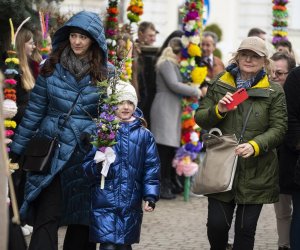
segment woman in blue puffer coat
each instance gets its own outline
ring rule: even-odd
[[[135,110],[137,103],[137,99],[135,89],[131,84],[119,81],[117,85],[118,100],[119,102],[116,115],[120,122],[120,127],[117,133],[116,140],[117,144],[112,147],[116,157],[115,161],[109,166],[109,170],[104,182],[104,188],[100,189],[101,175],[101,163],[97,163],[96,147],[93,148],[84,161],[83,167],[86,174],[91,180],[92,186],[92,200],[90,234],[90,240],[93,242],[100,242],[100,250],[131,250],[131,244],[139,242],[143,214],[142,205],[142,201],[145,200],[144,210],[147,212],[152,212],[159,197],[159,173],[160,167],[159,158],[154,138],[151,132],[143,126],[142,112],[138,109]]]
[[[103,25],[97,13],[82,11],[75,15],[53,35],[53,52],[43,66],[31,94],[30,100],[21,123],[18,128],[11,146],[12,154],[15,159],[23,153],[30,139],[37,133],[50,137],[58,136],[59,145],[56,149],[51,165],[51,171],[45,175],[28,173],[23,204],[20,211],[22,219],[34,226],[29,249],[57,249],[57,232],[60,225],[69,225],[65,236],[64,249],[81,250],[95,249],[95,244],[88,241],[89,228],[89,214],[90,196],[88,179],[84,175],[81,165],[87,151],[81,136],[86,133],[91,134],[96,128],[92,118],[97,116],[97,106],[99,98],[96,82],[107,78],[107,49]],[[68,119],[64,122],[73,104],[75,104]]]

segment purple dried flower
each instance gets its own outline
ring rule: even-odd
[[[193,143],[188,143],[185,145],[185,149],[188,151],[198,153],[201,151],[202,147],[202,143],[200,142],[198,142],[197,145],[191,144]]]
[[[185,31],[185,36],[187,37],[194,36],[196,32],[195,30],[191,30],[193,31],[188,32],[190,31]]]
[[[284,5],[288,3],[288,0],[275,0],[272,2],[276,5]]]
[[[176,152],[176,154],[175,158],[179,158],[179,159],[184,157],[188,152],[186,151],[184,147],[180,147]]]
[[[109,139],[112,140],[115,138],[115,133],[113,132],[111,132],[109,136]]]
[[[199,13],[196,11],[191,11],[187,14],[186,19],[187,21],[192,20],[198,20],[199,18]]]
[[[108,104],[104,104],[102,107],[102,110],[106,111],[109,110],[109,105]]]
[[[184,48],[182,51],[182,57],[184,58],[188,58],[188,53],[187,48]]]
[[[106,120],[109,122],[113,122],[111,121],[115,120],[115,115],[111,114],[113,115],[106,115]]]
[[[106,148],[107,147],[100,147],[99,150],[100,151],[104,153]]]
[[[106,112],[102,112],[99,117],[102,119],[106,119],[107,112],[106,114]]]

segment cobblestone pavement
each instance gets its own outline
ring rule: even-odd
[[[133,245],[133,250],[208,250],[209,246],[206,234],[207,200],[205,197],[191,197],[189,202],[184,202],[182,196],[178,196],[175,200],[160,200],[157,205],[155,211],[152,213],[145,213],[144,216],[140,243]],[[276,240],[277,238],[275,217],[273,205],[264,205],[258,224],[256,235],[255,250],[276,250]],[[59,231],[59,249],[62,249],[62,244],[64,236],[65,228],[61,228]]]

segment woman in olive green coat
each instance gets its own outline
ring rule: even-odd
[[[281,86],[270,82],[266,71],[270,70],[267,49],[263,40],[257,37],[247,37],[241,44],[226,71],[210,83],[206,97],[202,101],[200,106],[195,115],[195,119],[198,125],[205,129],[218,128],[225,134],[235,134],[239,138],[248,110],[252,106],[250,115],[242,142],[236,148],[235,153],[239,156],[237,169],[232,190],[227,192],[209,195],[207,232],[212,250],[225,250],[234,209],[237,205],[235,228],[235,237],[233,249],[240,249],[247,250],[253,249],[256,226],[263,204],[277,202],[279,193],[278,180],[278,164],[276,154],[276,147],[282,142],[287,126],[287,119],[285,97]],[[241,88],[246,88],[249,98],[232,110],[228,110],[226,105],[232,101],[232,93]]]

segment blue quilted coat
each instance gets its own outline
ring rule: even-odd
[[[101,175],[99,170],[93,159],[95,155],[96,149],[95,147],[87,156],[83,165],[86,175],[93,181],[93,186],[91,191],[92,201],[92,206],[90,218],[90,241],[95,242],[121,244],[131,244],[139,242],[143,211],[142,208],[142,200],[150,200],[157,201],[159,197],[159,176],[160,164],[155,141],[150,131],[142,126],[140,120],[136,119],[133,123],[122,123],[117,135],[117,143],[113,148],[117,156],[115,162],[110,166],[108,174],[105,180],[105,186],[103,190],[100,189],[100,183]]]
[[[64,212],[62,224],[81,224],[88,225],[89,221],[89,216],[90,196],[88,179],[84,175],[81,165],[86,152],[85,151],[80,136],[84,131],[90,134],[95,130],[95,125],[90,116],[97,117],[97,104],[99,97],[96,87],[91,82],[89,74],[77,82],[73,75],[58,63],[53,74],[48,77],[39,76],[35,86],[31,94],[29,103],[21,123],[18,128],[11,147],[13,152],[18,154],[22,154],[29,140],[36,132],[41,133],[49,137],[53,137],[57,132],[59,137],[59,147],[57,147],[51,166],[51,172],[46,175],[36,175],[28,174],[25,190],[25,199],[20,211],[22,219],[29,220],[31,209],[31,205],[44,188],[48,186],[56,174],[60,175],[63,194],[63,212]],[[56,32],[53,39],[53,49],[56,49],[60,42],[68,39],[68,27],[71,26],[79,27],[90,33],[96,41],[103,52],[105,62],[107,58],[107,50],[103,27],[101,21],[96,13],[82,11],[68,21],[65,25]],[[80,94],[72,113],[66,124],[62,126],[64,119],[80,91]]]

